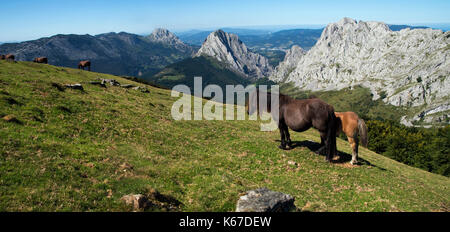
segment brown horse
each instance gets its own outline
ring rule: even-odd
[[[83,71],[86,66],[88,69],[89,72],[91,67],[91,62],[88,60],[84,61],[81,61],[78,65],[78,69],[83,69]]]
[[[0,60],[5,60],[6,59],[5,55],[0,55]]]
[[[341,133],[345,133],[351,146],[352,150],[352,159],[350,163],[353,165],[357,163],[359,142],[358,135],[361,137],[361,142],[364,147],[367,147],[368,141],[367,131],[367,127],[364,120],[360,119],[356,113],[352,112],[335,112],[336,117],[339,119],[338,121],[337,136]]]
[[[48,58],[46,57],[37,57],[39,58],[35,58],[33,61],[33,62],[38,63],[48,64]]]
[[[7,54],[6,56],[5,54],[5,59],[9,61],[14,61],[15,60],[15,56],[12,54]]]
[[[319,149],[320,154],[325,148],[326,158],[330,163],[337,152],[336,143],[337,120],[332,106],[317,98],[300,100],[294,99],[286,95],[280,94],[278,92],[279,104],[279,108],[278,127],[280,131],[281,141],[279,148],[286,149],[286,144],[290,150],[292,146],[289,132],[289,128],[296,132],[304,132],[312,127],[316,129],[320,132],[321,139],[324,141],[324,146]],[[267,93],[257,90],[250,93],[247,103],[248,108],[247,112],[250,116],[257,110],[259,110],[259,99],[260,94],[267,94],[267,109],[264,111],[271,112],[271,93]]]

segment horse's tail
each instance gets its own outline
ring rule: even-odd
[[[335,115],[334,110],[329,110],[328,113],[328,122],[327,137],[326,141],[327,141],[326,147],[327,145],[327,160],[331,162],[337,151],[336,145],[336,141],[337,123],[338,123],[337,118]]]
[[[368,130],[366,125],[363,119],[358,119],[358,127],[359,133],[361,140],[361,144],[365,147],[369,146],[368,145]]]

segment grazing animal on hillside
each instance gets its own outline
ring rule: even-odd
[[[279,148],[286,149],[286,144],[290,150],[292,147],[292,143],[289,132],[289,128],[297,132],[304,132],[312,127],[318,130],[324,142],[324,146],[319,149],[319,153],[322,153],[325,148],[326,158],[330,163],[337,152],[336,143],[337,119],[332,106],[317,98],[311,99],[298,100],[282,94],[273,94],[278,95],[279,101],[279,110],[278,127],[280,131],[281,141]],[[248,108],[247,113],[251,116],[257,109],[259,112],[259,94],[267,94],[267,109],[264,110],[271,113],[271,108],[277,106],[271,106],[271,93],[262,92],[259,89],[250,93],[247,103]]]
[[[364,120],[360,119],[356,113],[352,112],[335,112],[336,117],[339,119],[337,129],[337,137],[341,132],[345,133],[351,146],[352,150],[352,159],[350,163],[353,165],[357,163],[358,155],[358,151],[359,141],[358,134],[361,139],[361,144],[366,148],[368,144],[368,130]]]
[[[5,55],[0,55],[0,60],[5,60],[6,59]]]
[[[33,61],[33,62],[38,63],[48,64],[48,58],[46,57],[37,57],[39,58],[35,58]]]
[[[78,69],[83,69],[83,71],[86,66],[88,69],[89,72],[91,69],[91,62],[87,60],[85,61],[81,61],[78,65]]]
[[[12,54],[7,54],[6,56],[5,54],[5,59],[9,61],[14,61],[15,60],[15,56]]]

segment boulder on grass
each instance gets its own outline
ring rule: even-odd
[[[135,87],[134,85],[130,84],[124,84],[126,85],[121,85],[122,88],[129,89]]]
[[[113,79],[100,79],[101,83],[104,84],[110,84],[112,86],[120,86],[120,83],[117,81]]]
[[[138,211],[142,210],[146,208],[148,203],[148,198],[145,196],[141,194],[130,194],[122,197],[121,200],[126,204],[132,207],[134,211]]]
[[[265,188],[260,189],[252,190],[247,192],[246,195],[240,197],[237,203],[236,212],[287,212],[291,211],[295,209],[294,201],[295,201],[294,197],[280,192],[275,192]]]
[[[67,88],[78,90],[84,90],[83,86],[80,84],[68,84],[64,86]]]
[[[134,89],[132,90],[141,91],[143,93],[150,93],[150,92],[147,88],[138,86],[131,89]]]
[[[93,81],[89,83],[92,85],[96,85],[100,86],[104,88],[106,88],[106,84],[102,82],[98,81]]]

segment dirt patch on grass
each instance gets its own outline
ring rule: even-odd
[[[350,169],[357,168],[360,166],[358,165],[353,165],[348,162],[344,163],[335,163],[335,165],[341,167]]]
[[[12,115],[7,115],[2,118],[2,119],[7,122],[13,123],[21,125],[23,125],[23,123],[18,119],[14,116]]]

